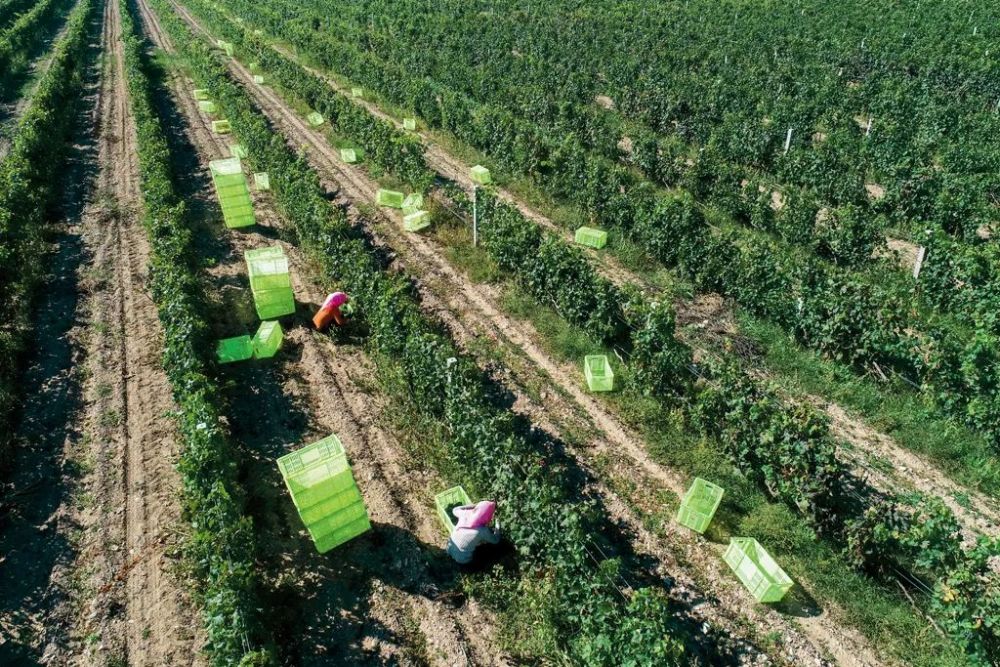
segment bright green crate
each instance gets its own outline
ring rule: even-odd
[[[234,158],[244,159],[248,156],[248,152],[245,146],[237,143],[238,144],[230,144],[228,147],[231,157]]]
[[[356,98],[362,98],[363,96],[363,89],[358,87],[352,87],[351,92],[352,96]]]
[[[323,116],[317,112],[313,111],[308,114],[306,118],[310,125],[314,127],[317,127],[323,124],[324,120]]]
[[[194,89],[193,92],[194,99],[198,101],[209,100],[209,91],[206,89]]]
[[[291,475],[286,475],[284,479],[294,504],[300,511],[346,491],[356,486],[346,455],[342,455],[314,463],[301,472]]]
[[[256,312],[261,320],[270,320],[293,314],[296,308],[292,288],[284,288],[273,290],[255,291],[253,294]]]
[[[253,355],[253,346],[251,337],[247,335],[218,340],[216,353],[219,363],[230,363],[250,359]]]
[[[381,188],[377,190],[376,200],[379,205],[397,208],[401,208],[405,197],[404,193],[396,191]]]
[[[274,356],[280,348],[283,338],[283,332],[280,323],[276,321],[266,321],[262,322],[253,338],[253,349],[254,357],[259,359],[270,358]]]
[[[334,532],[314,541],[317,551],[322,554],[327,552],[366,532],[371,529],[370,521],[367,516]]]
[[[603,248],[607,242],[607,232],[602,230],[585,226],[582,226],[576,230],[574,238],[575,242],[582,245],[597,249]]]
[[[699,533],[704,533],[714,516],[724,494],[724,489],[701,478],[696,478],[683,497],[676,518],[679,523]]]
[[[340,156],[342,161],[349,164],[357,163],[357,153],[355,149],[351,148],[344,148],[340,150]]]
[[[307,526],[318,522],[362,500],[360,491],[355,485],[346,490],[322,500],[307,507],[299,508],[299,514],[303,522]]]
[[[232,57],[234,54],[234,47],[232,43],[222,40],[217,40],[217,47],[225,52],[227,56]]]
[[[367,511],[364,503],[359,494],[358,500],[346,506],[315,521],[304,524],[315,541],[356,521],[367,516]]]
[[[198,103],[199,110],[203,113],[210,114],[215,114],[217,111],[217,105],[213,101],[207,100],[200,100]]]
[[[212,121],[211,126],[212,131],[218,134],[229,134],[232,130],[230,122],[227,120],[215,120],[217,121]]]
[[[761,545],[754,538],[732,538],[724,556],[725,561],[758,602],[779,602],[794,584],[788,576]]]
[[[225,223],[228,228],[246,227],[255,224],[255,219],[246,179],[242,171],[241,162],[237,156],[222,160],[216,160],[209,163],[210,171],[223,214]]]
[[[404,216],[404,229],[411,232],[416,232],[428,227],[431,223],[431,217],[428,211],[415,211]]]
[[[256,74],[255,73],[252,77],[254,83],[258,85],[260,85],[264,84],[265,80],[264,76]]]
[[[302,472],[311,466],[324,460],[334,458],[345,455],[345,448],[337,435],[332,434],[317,441],[281,457],[276,460],[279,470],[283,476],[294,475]]]
[[[248,272],[251,289],[255,292],[287,288],[291,287],[288,259],[283,257],[277,257],[256,259],[248,262]]]
[[[584,362],[584,370],[587,383],[589,389],[594,392],[603,392],[612,391],[614,387],[614,373],[606,355],[586,355]]]
[[[418,193],[411,193],[404,198],[402,205],[402,209],[405,215],[406,214],[414,213],[423,209],[424,199],[422,194]]]
[[[475,165],[470,170],[470,177],[476,184],[485,185],[492,183],[492,180],[490,172],[486,167],[479,165]]]
[[[266,172],[257,172],[253,174],[255,190],[260,191],[266,191],[270,190],[269,174]]]
[[[449,509],[459,506],[471,505],[471,500],[462,486],[455,486],[436,495],[435,500],[436,511],[444,527],[446,532],[450,535],[455,526],[455,521],[454,516],[450,514]]]
[[[410,131],[416,131],[416,118],[404,118],[402,122],[404,129]]]
[[[249,268],[250,262],[260,259],[266,259],[284,257],[284,253],[283,248],[279,245],[274,245],[261,248],[252,249],[245,251],[245,259]]]

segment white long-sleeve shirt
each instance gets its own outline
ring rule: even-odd
[[[458,564],[467,564],[471,561],[476,547],[483,543],[495,544],[499,543],[499,536],[491,527],[486,526],[477,528],[455,528],[450,536],[447,548],[448,553]]]

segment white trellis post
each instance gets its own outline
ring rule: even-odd
[[[865,136],[869,137],[871,132],[873,121],[873,117],[870,116],[866,127]]]
[[[789,152],[792,136],[793,129],[790,127],[787,132],[785,141],[784,146],[784,154],[787,154]]]

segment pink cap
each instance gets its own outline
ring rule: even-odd
[[[477,528],[485,526],[492,520],[497,504],[493,501],[480,501],[471,511],[460,514],[458,523],[456,525],[457,528]]]

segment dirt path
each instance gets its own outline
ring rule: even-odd
[[[47,385],[69,385],[60,391],[73,393],[78,400],[58,407],[60,424],[52,423],[53,401],[42,394],[28,404],[26,437],[32,438],[32,423],[48,423],[52,441],[65,437],[58,460],[62,468],[58,503],[49,517],[49,543],[62,542],[57,560],[48,570],[44,594],[31,605],[39,634],[24,646],[47,664],[103,665],[115,662],[131,665],[196,664],[195,618],[186,595],[171,570],[180,519],[179,480],[172,465],[177,445],[169,412],[173,407],[169,385],[161,366],[162,339],[157,313],[145,287],[149,247],[139,220],[138,164],[123,77],[117,2],[108,2],[103,8],[100,51],[106,54],[95,91],[89,124],[93,145],[83,169],[92,172],[80,181],[80,200],[87,199],[78,219],[69,223],[74,242],[80,260],[59,277],[66,283],[57,293],[78,295],[74,325],[65,335],[65,345],[73,350],[62,371],[51,368]],[[22,542],[20,548],[49,551],[53,546]],[[45,314],[67,312],[57,308],[43,308]]]
[[[281,221],[268,195],[253,193],[258,227],[248,232],[220,231],[209,182],[203,172],[201,192],[211,227],[204,230],[217,260],[208,273],[219,305],[218,336],[229,336],[255,325],[250,296],[244,285],[244,251],[280,243],[290,261],[299,314],[287,329],[284,349],[274,361],[229,366],[225,373],[238,389],[230,397],[234,436],[249,449],[254,478],[265,480],[252,491],[262,502],[254,523],[267,532],[272,547],[269,556],[279,571],[275,598],[297,598],[295,623],[285,624],[287,656],[300,664],[368,664],[373,660],[403,664],[468,665],[507,665],[507,660],[494,649],[492,618],[473,601],[466,601],[460,611],[453,608],[451,567],[439,567],[443,537],[431,507],[437,479],[403,454],[403,448],[383,425],[381,398],[372,393],[374,371],[356,343],[311,332],[307,319],[327,293],[308,279],[308,264],[295,245],[285,240]],[[273,459],[333,431],[345,444],[375,528],[371,534],[337,549],[332,555],[319,556],[306,538],[284,493]],[[199,112],[190,94],[194,84],[172,73],[170,84],[203,171],[209,160],[228,156],[228,145],[236,140],[212,134],[208,118]],[[172,46],[147,6],[142,5],[144,24],[156,44],[172,53]]]
[[[796,395],[810,402],[829,416],[834,435],[848,444],[851,451],[841,448],[841,455],[857,476],[884,490],[898,489],[901,485],[942,499],[955,514],[969,537],[977,533],[993,536],[1000,535],[1000,500],[967,488],[951,479],[933,463],[902,446],[890,436],[870,426],[864,419],[835,403],[813,395]],[[674,299],[679,321],[698,321],[705,330],[736,330],[732,321],[709,322],[707,316],[731,321],[723,305],[723,301],[714,295],[705,295],[692,301]],[[428,166],[445,178],[470,191],[474,184],[469,175],[470,165],[464,164],[438,145],[430,133],[416,132],[424,143]],[[598,267],[601,274],[618,285],[630,284],[639,285],[651,295],[659,295],[662,291],[647,278],[624,267],[610,254],[583,249]],[[274,46],[275,50],[326,82],[331,88],[378,117],[403,130],[401,121],[384,112],[373,102],[353,96],[333,78],[300,62],[293,53],[281,46]],[[496,188],[498,197],[514,207],[530,220],[568,241],[573,241],[570,233],[505,189]],[[700,349],[705,342],[689,334],[683,337],[688,344]],[[892,472],[880,472],[883,461],[891,464]],[[706,303],[719,305],[706,310]],[[955,498],[967,498],[969,502],[960,502]]]
[[[425,276],[421,282],[422,294],[437,291],[438,303],[457,315],[451,321],[471,322],[497,340],[504,340],[524,353],[558,390],[548,395],[564,394],[570,398],[571,406],[545,402],[545,413],[557,414],[582,408],[594,418],[601,435],[587,446],[597,453],[625,453],[631,470],[638,465],[643,474],[661,487],[676,492],[684,490],[679,476],[651,461],[643,449],[635,444],[639,439],[581,390],[577,369],[563,367],[548,358],[536,344],[537,336],[526,324],[513,321],[501,314],[489,287],[472,285],[443,261],[426,238],[402,233],[400,219],[379,226],[378,230],[401,255],[401,259],[411,273]],[[729,598],[727,611],[735,618],[741,618],[744,612],[754,615],[753,621],[764,627],[782,628],[798,664],[821,664],[824,654],[834,655],[839,663],[848,665],[880,664],[862,637],[851,631],[839,628],[828,612],[815,610],[792,623],[773,610],[741,608],[741,592],[734,590],[731,577],[726,574],[710,584],[721,599]],[[339,183],[344,193],[354,201],[372,202],[377,186],[358,171],[345,167],[319,133],[307,127],[285,103],[265,87],[254,86],[249,71],[232,61],[232,70],[248,87],[258,102],[294,145],[305,145],[311,162],[332,187]],[[692,549],[698,554],[699,566],[689,579],[700,580],[718,564],[719,547],[702,542]],[[179,9],[188,21],[194,24],[191,16]],[[638,527],[638,522],[633,515],[630,522]],[[800,633],[795,627],[796,623],[805,630]]]

